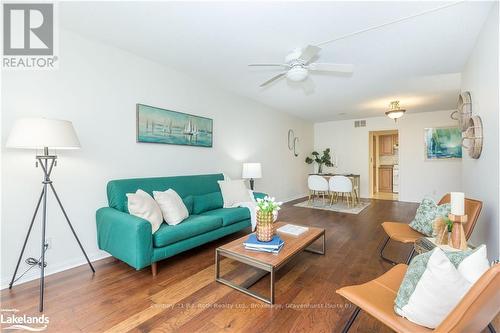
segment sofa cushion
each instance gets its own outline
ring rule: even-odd
[[[186,239],[211,231],[222,227],[222,218],[214,216],[191,215],[181,223],[177,225],[169,225],[164,223],[160,228],[153,236],[153,247],[163,247],[177,242]]]
[[[189,215],[193,214],[194,197],[191,195],[189,195],[183,198],[182,197],[182,202],[183,201],[185,205],[188,210]]]
[[[242,207],[236,207],[234,208],[222,208],[209,211],[202,213],[201,216],[211,216],[221,218],[223,226],[227,226],[250,218],[250,213],[248,208]]]
[[[209,194],[199,195],[193,196],[193,214],[198,214],[215,209],[222,208],[223,204],[223,200],[221,192],[217,192],[207,193]]]
[[[486,246],[482,245],[474,251],[470,250],[455,252],[445,252],[438,247],[431,251],[417,256],[411,261],[396,297],[394,308],[396,313],[419,325],[431,328],[437,327],[459,302],[468,290],[489,267],[486,250]]]
[[[170,188],[174,190],[183,198],[192,195],[200,195],[219,191],[219,186],[217,181],[225,178],[222,174],[210,174],[206,175],[181,176],[169,177],[145,178],[126,179],[114,180],[107,183],[107,194],[109,207],[128,213],[127,206],[127,202],[126,193],[135,193],[137,189],[141,189],[151,195],[153,191],[164,191]],[[188,205],[185,206],[189,209]]]
[[[267,195],[267,194],[262,192],[258,192],[252,191],[253,193],[253,197],[255,202],[258,199],[264,199]]]

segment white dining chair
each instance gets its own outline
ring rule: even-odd
[[[311,196],[314,202],[315,195],[319,196],[323,195],[323,201],[325,201],[325,196],[328,196],[329,189],[329,185],[327,180],[323,177],[318,175],[311,175],[308,177],[308,181],[309,195],[308,204],[312,203],[311,202]]]
[[[329,179],[329,190],[331,195],[330,198],[330,205],[332,205],[334,201],[338,201],[338,196],[341,195],[343,200],[344,196],[346,198],[348,207],[350,207],[349,197],[351,200],[351,204],[354,205],[352,192],[353,192],[353,186],[352,181],[348,177],[342,176],[334,176]]]

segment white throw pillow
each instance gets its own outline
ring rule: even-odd
[[[248,190],[245,185],[244,180],[226,180],[222,181],[218,181],[221,191],[223,198],[223,207],[226,208],[234,207],[236,205],[240,203],[247,202],[251,202],[253,201],[250,195]]]
[[[251,199],[253,203],[256,203],[257,202],[254,195],[254,191],[252,190],[248,190],[250,198]]]
[[[161,224],[163,221],[162,213],[157,203],[149,194],[139,188],[135,193],[127,193],[126,195],[128,199],[128,210],[130,214],[141,218],[148,221],[152,227],[152,233],[154,233],[159,229]]]
[[[179,195],[173,189],[169,189],[163,192],[157,191],[153,191],[153,195],[160,208],[163,215],[163,218],[167,224],[172,225],[177,225],[189,216],[189,213],[184,203]]]
[[[419,280],[416,273],[408,270],[404,280],[408,280],[409,284],[415,286],[415,290],[411,294],[405,305],[400,308],[396,305],[395,309],[396,313],[419,325],[431,328],[437,327],[458,303],[469,289],[472,284],[466,280],[455,267],[441,249],[437,248],[432,252],[424,271]]]
[[[487,250],[484,244],[474,250],[472,254],[471,254],[461,261],[457,269],[461,274],[469,283],[474,284],[490,267],[487,255]]]

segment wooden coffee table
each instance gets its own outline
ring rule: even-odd
[[[287,234],[279,233],[280,237],[286,242],[278,254],[260,252],[245,250],[243,243],[247,240],[248,235],[242,237],[220,247],[216,249],[215,260],[215,277],[216,281],[224,284],[267,303],[274,304],[275,286],[275,273],[288,262],[303,251],[306,251],[325,255],[325,229],[313,227],[309,227],[308,231],[296,237]],[[220,266],[221,256],[232,259],[263,271],[263,274],[257,276],[243,284],[237,284],[226,279],[220,276]],[[254,291],[247,289],[268,273],[270,273],[270,297],[268,298]],[[322,238],[322,243],[321,250],[307,248],[313,243],[319,239]],[[283,222],[276,222],[277,229],[278,228],[288,223]]]

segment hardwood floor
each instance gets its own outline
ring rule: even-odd
[[[280,214],[280,220],[295,223],[326,228],[326,256],[304,252],[277,272],[276,303],[273,308],[255,299],[214,281],[214,248],[246,233],[242,232],[224,238],[158,263],[158,273],[154,278],[149,267],[138,272],[114,258],[106,258],[95,263],[96,272],[93,276],[85,265],[46,278],[45,313],[50,319],[48,332],[222,332],[339,332],[353,310],[348,302],[336,294],[335,290],[342,286],[361,283],[374,278],[389,269],[390,265],[379,259],[377,250],[384,235],[379,223],[387,220],[396,221],[409,221],[415,214],[417,204],[376,200],[358,215],[296,207],[292,205],[305,199],[301,199],[285,205]],[[19,314],[37,315],[38,297],[38,282],[34,281],[17,286],[12,290],[3,290],[1,294],[2,308],[16,308],[20,310]],[[361,313],[350,332],[391,332],[366,314]],[[243,279],[253,272],[247,267],[227,259],[222,261],[222,271],[236,279]],[[393,243],[387,247],[387,255],[402,262],[409,251],[408,247]],[[270,279],[266,276],[252,288],[262,293],[267,293]]]

